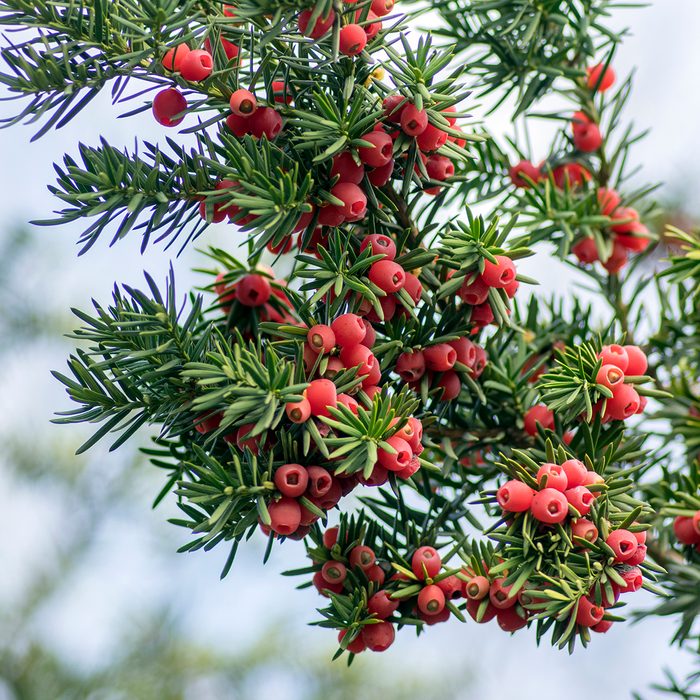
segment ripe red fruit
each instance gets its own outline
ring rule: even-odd
[[[641,544],[637,543],[637,548],[633,555],[625,563],[631,566],[636,566],[641,564],[645,561],[647,554],[647,547],[645,544]]]
[[[423,353],[419,351],[413,352],[404,352],[397,358],[395,370],[402,379],[407,382],[413,382],[417,381],[424,375],[426,368],[425,359]]]
[[[182,63],[186,57],[191,51],[190,47],[186,44],[183,43],[168,50],[162,60],[162,64],[167,70],[175,72],[180,72],[182,65]]]
[[[338,404],[343,405],[347,407],[356,415],[358,414],[358,410],[359,406],[358,402],[351,396],[343,393],[338,395]]]
[[[347,575],[347,570],[344,564],[341,562],[331,560],[324,563],[321,570],[321,573],[325,581],[332,584],[342,584]]]
[[[375,565],[376,559],[375,553],[370,547],[362,545],[356,545],[351,551],[349,555],[349,560],[351,567],[355,567],[367,572]]]
[[[436,582],[436,585],[443,591],[446,600],[453,600],[462,597],[463,582],[455,575],[451,575]]]
[[[594,239],[592,238],[584,237],[570,249],[581,263],[587,264],[591,264],[599,260],[599,254]]]
[[[456,361],[471,369],[475,366],[477,359],[477,347],[472,341],[465,337],[463,337],[456,340],[447,342],[454,349],[456,354]]]
[[[498,254],[495,258],[497,262],[494,263],[487,259],[484,260],[484,270],[480,277],[484,283],[490,287],[501,288],[505,287],[511,283],[516,277],[516,269],[514,264],[510,258]]]
[[[444,593],[440,587],[434,584],[426,585],[419,593],[417,600],[418,609],[425,615],[436,615],[443,611],[445,607],[445,597]]]
[[[538,470],[536,478],[539,488],[549,487],[564,492],[568,486],[568,477],[562,467],[556,464],[550,463],[544,463]]]
[[[582,517],[589,513],[594,497],[591,491],[582,485],[566,490],[564,494],[569,504],[575,508]]]
[[[405,437],[411,448],[416,455],[423,451],[421,443],[423,435],[423,426],[421,421],[411,415],[407,421],[411,428],[411,432],[410,437]]]
[[[229,114],[226,119],[226,125],[233,134],[239,138],[243,138],[246,134],[250,133],[250,123],[247,117],[241,117],[234,114]]]
[[[478,328],[482,328],[488,325],[494,321],[494,314],[489,303],[485,303],[471,308],[470,321]]]
[[[610,533],[606,540],[606,544],[613,550],[616,562],[624,562],[634,555],[637,549],[638,543],[636,539],[632,533],[625,529],[619,529]]]
[[[227,60],[231,61],[233,59],[237,58],[239,54],[239,47],[222,36],[220,38],[220,44],[226,56]],[[214,52],[210,39],[206,39],[204,43],[204,48],[214,56]]]
[[[367,35],[362,27],[357,24],[349,24],[342,27],[339,33],[339,49],[341,53],[347,56],[355,56],[360,54],[364,49],[368,40]]]
[[[599,355],[602,361],[603,365],[614,365],[624,372],[626,371],[629,363],[629,358],[625,349],[621,346],[616,344],[612,344],[603,347]]]
[[[186,98],[176,88],[169,88],[158,93],[153,100],[152,111],[157,122],[162,125],[168,127],[174,127],[180,124],[184,119],[185,115],[181,114],[187,109],[188,105]]]
[[[230,98],[230,108],[233,114],[243,117],[247,117],[257,110],[257,101],[254,94],[245,89],[239,89],[234,91]]]
[[[358,148],[358,154],[363,163],[368,166],[376,168],[384,166],[392,159],[393,151],[393,141],[390,135],[384,132],[378,131],[371,131],[361,137],[361,140],[371,145],[367,146],[362,146]]]
[[[577,131],[583,130],[594,121],[583,111],[576,111],[573,115],[571,125],[573,134],[574,133],[575,135]]]
[[[613,223],[610,228],[614,232],[618,234],[625,234],[632,233],[639,222],[639,213],[634,208],[628,207],[618,207],[611,215],[613,222],[621,222],[619,223]]]
[[[380,590],[369,598],[368,603],[368,612],[375,615],[378,618],[384,620],[392,615],[399,608],[399,601],[392,599],[386,590]]]
[[[318,324],[311,327],[307,334],[307,344],[315,353],[322,354],[326,354],[332,351],[336,344],[335,335],[331,327],[323,324]]]
[[[597,124],[589,123],[583,127],[576,129],[574,133],[573,139],[575,147],[580,151],[585,153],[594,152],[600,149],[604,140]]]
[[[613,245],[613,250],[611,255],[606,261],[602,263],[603,267],[611,274],[617,274],[626,264],[628,260],[628,254],[627,249],[620,244],[616,239]]]
[[[385,165],[372,169],[368,175],[368,179],[373,186],[378,188],[382,187],[390,180],[393,173],[394,165],[395,163],[392,157]]]
[[[473,306],[477,306],[483,304],[488,298],[490,286],[480,277],[476,277],[470,284],[463,283],[458,292],[461,299],[466,303]]]
[[[275,471],[274,478],[275,487],[285,496],[296,498],[302,495],[306,490],[309,480],[309,475],[306,469],[302,465],[296,464],[284,464]]]
[[[277,501],[274,501],[268,504],[268,510],[271,520],[270,528],[279,535],[287,536],[296,531],[301,522],[301,511],[299,503],[294,498],[283,497]]]
[[[621,200],[620,196],[616,190],[609,188],[600,187],[597,192],[597,198],[602,214],[610,216],[620,204]]]
[[[409,103],[403,95],[390,95],[385,98],[384,99],[382,104],[384,112],[384,117],[387,122],[394,124],[399,124],[403,108]]]
[[[385,255],[384,260],[392,261],[395,259],[397,251],[395,242],[388,236],[380,234],[372,234],[364,237],[360,246],[360,253],[369,247],[372,255]]]
[[[611,390],[616,386],[624,382],[625,375],[623,371],[619,369],[616,365],[608,364],[601,365],[601,367],[596,376],[596,383],[604,386]]]
[[[362,638],[367,647],[372,651],[377,652],[382,652],[389,648],[394,641],[395,637],[395,633],[393,625],[389,622],[380,622],[380,623],[365,625],[362,630]]]
[[[582,185],[586,181],[591,179],[591,174],[587,169],[578,163],[574,162],[558,166],[551,172],[556,186],[561,189],[565,189],[568,185],[568,189],[574,189]]]
[[[320,594],[326,597],[329,597],[328,593],[324,591],[330,591],[334,593],[339,594],[343,592],[343,584],[336,584],[328,583],[323,577],[321,571],[317,571],[312,578],[312,582],[314,586]]]
[[[259,307],[267,303],[270,298],[272,292],[270,282],[268,278],[262,275],[256,274],[249,274],[242,277],[238,282],[236,286],[237,299],[242,305],[250,307]]]
[[[471,599],[467,601],[466,609],[469,614],[477,623],[484,624],[492,620],[496,615],[498,611],[489,601],[481,600],[473,600]]]
[[[579,599],[576,615],[576,623],[585,627],[592,627],[600,623],[605,613],[604,608],[595,604],[595,603],[588,598],[583,597]]]
[[[641,252],[645,250],[651,242],[649,230],[645,225],[638,221],[634,221],[627,224],[628,232],[624,234],[616,234],[615,243],[620,245],[626,250],[633,252]]]
[[[497,492],[497,500],[500,507],[507,512],[524,512],[530,508],[535,492],[534,490],[519,480],[514,479],[508,481],[499,488]]]
[[[554,430],[554,415],[551,410],[541,403],[530,408],[524,415],[524,429],[527,434],[534,436],[537,434],[537,424],[541,425],[544,430]]]
[[[479,575],[473,577],[466,582],[464,582],[463,591],[464,589],[464,596],[470,600],[478,601],[489,595],[490,587],[490,582],[485,576]]]
[[[693,518],[685,516],[677,516],[674,521],[673,526],[675,536],[680,543],[686,545],[694,545],[700,542],[700,536],[695,530],[693,522]]]
[[[395,435],[384,441],[396,451],[393,454],[387,450],[380,447],[378,450],[378,461],[381,466],[390,471],[399,471],[404,469],[408,466],[413,455],[412,449],[407,441]]]
[[[541,522],[549,524],[554,524],[563,522],[566,518],[568,514],[568,502],[564,494],[552,488],[545,488],[534,495],[530,508],[533,517]]]
[[[268,107],[262,107],[255,110],[255,112],[248,118],[249,132],[258,139],[264,136],[269,140],[274,140],[282,129],[282,117],[274,108]]]
[[[331,322],[331,328],[335,334],[336,344],[342,347],[352,346],[360,344],[365,339],[366,333],[366,329],[362,319],[355,314],[349,313],[339,316]]]
[[[432,546],[422,546],[416,550],[412,557],[411,562],[412,571],[418,579],[423,580],[426,578],[433,578],[439,573],[442,563],[439,553]]]
[[[572,522],[572,536],[581,538],[589,542],[595,542],[598,538],[598,530],[594,523],[584,518],[580,518]]]
[[[620,572],[621,577],[625,580],[626,586],[620,588],[620,593],[636,592],[643,586],[643,576],[641,570],[635,566],[633,566]]]
[[[434,154],[429,157],[425,164],[427,173],[430,179],[439,181],[441,182],[453,176],[455,172],[455,167],[453,162],[448,157],[438,154]]]
[[[640,399],[639,395],[632,385],[622,383],[616,385],[612,388],[613,396],[607,400],[605,412],[605,417],[609,417],[616,420],[624,420],[637,413],[640,406]]]
[[[333,159],[331,171],[331,176],[338,176],[341,182],[347,182],[359,185],[364,176],[365,170],[363,165],[357,163],[349,150],[336,155]]]
[[[363,652],[367,648],[361,633],[357,637],[347,644],[346,648],[349,653],[356,654]],[[339,630],[338,640],[340,644],[348,632],[347,630]]]
[[[405,270],[397,263],[390,260],[381,260],[371,265],[369,269],[368,276],[369,280],[381,289],[388,294],[392,294],[400,290],[405,285]]]
[[[199,82],[204,80],[212,74],[213,70],[213,59],[211,54],[204,50],[193,50],[188,53],[182,61],[180,72],[183,78],[190,82]]]
[[[489,596],[491,604],[498,609],[505,609],[514,606],[518,600],[517,595],[510,596],[512,586],[505,586],[504,583],[505,579],[500,578],[495,580],[490,584]]]
[[[320,499],[330,492],[333,482],[331,475],[327,470],[319,466],[310,466],[307,468],[308,478],[308,493],[315,499]]]
[[[603,620],[590,628],[593,631],[597,633],[606,633],[613,625],[613,621],[603,619]]]
[[[523,160],[509,168],[509,175],[513,184],[517,187],[523,188],[527,188],[531,187],[531,181],[535,183],[539,182],[543,176],[540,168],[536,166],[528,160]]]
[[[363,345],[356,345],[352,346],[346,346],[341,349],[340,356],[340,360],[347,369],[359,366],[358,375],[363,376],[371,375],[374,368],[377,367],[377,361],[370,349]]]
[[[368,41],[371,41],[381,30],[383,25],[376,14],[371,10],[367,13],[366,23],[364,26],[364,30],[367,36]],[[362,10],[358,10],[355,15],[355,21],[359,21],[361,19],[363,12]]]
[[[330,549],[336,544],[339,532],[339,528],[337,526],[326,529],[324,532],[322,538],[324,547]]]
[[[567,476],[567,480],[568,488],[574,488],[583,484],[586,479],[587,474],[587,470],[585,466],[581,461],[574,459],[564,461],[561,466]]]
[[[337,407],[337,390],[334,383],[327,379],[316,379],[311,382],[305,391],[306,397],[310,405],[312,415],[329,417],[330,415],[328,408],[333,407]]]
[[[434,125],[429,123],[424,131],[416,137],[416,142],[420,150],[424,152],[431,152],[439,149],[447,140],[447,133],[442,131]]]
[[[623,346],[628,358],[628,364],[626,374],[630,376],[640,376],[645,374],[648,366],[647,358],[644,352],[636,345],[627,345]]]
[[[700,537],[700,510],[696,511],[692,517],[692,521],[693,527],[699,539]],[[640,533],[635,533],[635,537],[636,535],[639,541],[639,538]],[[647,533],[642,533],[645,535]]]
[[[302,400],[298,402],[291,402],[286,404],[285,409],[286,414],[291,421],[295,423],[302,423],[309,419],[311,415],[311,406],[307,398],[302,398]]]
[[[414,137],[424,132],[428,125],[428,116],[426,110],[419,110],[413,103],[409,103],[402,109],[400,120],[401,127],[405,134]]]
[[[514,632],[526,626],[528,621],[526,617],[521,617],[520,613],[516,607],[512,607],[498,610],[496,617],[498,626],[505,632]]]
[[[609,89],[614,84],[616,76],[613,68],[609,65],[606,67],[602,62],[592,67],[587,68],[587,85],[589,89],[593,90],[597,87],[597,91],[602,93]]]
[[[364,218],[367,208],[367,197],[359,186],[350,182],[338,182],[331,190],[331,195],[339,199],[343,204],[338,208],[343,215],[345,221],[354,222]]]
[[[372,0],[371,7],[371,11],[375,13],[376,16],[381,17],[388,15],[394,7],[395,1],[393,0]]]
[[[440,343],[428,347],[423,350],[423,354],[426,367],[431,370],[437,372],[445,372],[454,366],[457,360],[457,352],[449,343]]]
[[[317,17],[313,25],[311,22],[312,10],[305,10],[300,13],[298,20],[298,27],[301,33],[314,39],[318,39],[328,32],[332,25],[335,19],[335,13],[332,9],[326,17]]]
[[[454,371],[448,370],[442,374],[435,386],[443,391],[437,393],[438,399],[445,402],[450,401],[458,397],[461,391],[461,380],[458,374]]]

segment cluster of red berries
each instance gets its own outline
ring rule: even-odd
[[[698,552],[700,552],[700,510],[695,512],[693,516],[677,516],[674,521],[673,525],[674,533],[677,539],[681,544],[695,547]]]
[[[632,384],[625,381],[626,377],[635,377],[644,375],[648,365],[646,355],[637,345],[630,345],[622,346],[614,344],[603,347],[599,355],[602,365],[596,376],[596,383],[603,385],[613,393],[612,397],[598,402],[594,407],[595,412],[602,412],[603,421],[618,420],[624,420],[636,414],[643,412],[647,402],[645,397],[639,395]]]
[[[525,603],[530,601],[522,589],[517,595],[512,595],[512,586],[505,585],[505,577],[493,578],[489,576],[488,567],[482,561],[482,568],[485,573],[477,573],[470,568],[467,573],[469,577],[463,584],[463,592],[466,599],[466,609],[468,613],[477,623],[484,624],[489,622],[495,618],[499,627],[505,632],[514,632],[526,626],[531,612],[525,607]]]
[[[440,397],[441,401],[451,401],[461,393],[462,381],[459,372],[454,369],[459,365],[463,366],[460,371],[465,371],[476,380],[483,372],[488,362],[488,357],[486,351],[466,337],[404,352],[396,359],[395,372],[411,387],[418,390],[423,377],[427,376],[430,385],[442,389]]]
[[[587,487],[604,483],[604,478],[594,471],[589,471],[581,461],[570,458],[561,464],[547,463],[541,465],[535,477],[537,489],[518,479],[509,480],[498,489],[496,494],[497,502],[504,512],[514,514],[529,511],[533,518],[544,524],[550,525],[562,523],[571,515],[574,520],[571,530],[576,529],[575,535],[590,540],[590,536],[578,535],[594,524],[582,519],[589,513],[597,491],[592,491]],[[597,529],[595,535],[597,539]]]

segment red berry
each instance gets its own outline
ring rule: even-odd
[[[386,590],[380,590],[369,598],[368,603],[368,612],[383,620],[391,616],[399,607],[399,601],[392,599]]]
[[[426,170],[430,179],[439,181],[441,182],[453,176],[455,172],[455,168],[453,163],[448,157],[438,154],[434,154],[429,157],[426,163]]]
[[[323,498],[331,489],[333,482],[331,475],[327,470],[319,466],[310,466],[307,468],[308,478],[308,493],[315,499]]]
[[[311,22],[312,10],[305,10],[300,13],[298,20],[298,27],[301,33],[314,39],[318,39],[328,32],[332,25],[335,19],[335,12],[331,9],[325,18],[317,17],[313,25]]]
[[[423,353],[419,351],[413,352],[404,352],[398,357],[395,368],[398,375],[406,382],[414,382],[419,380],[425,372],[426,368],[425,359]]]
[[[358,221],[365,216],[367,209],[367,197],[359,186],[350,182],[338,182],[331,190],[331,195],[338,199],[343,203],[340,209],[343,214],[345,220],[351,222]]]
[[[643,576],[641,570],[635,566],[620,572],[621,577],[625,580],[626,586],[620,588],[620,593],[637,592],[643,585]]]
[[[514,632],[526,626],[528,621],[526,617],[522,617],[515,606],[508,608],[498,610],[496,617],[498,625],[504,632]]]
[[[395,124],[400,124],[401,114],[404,107],[409,104],[405,97],[402,95],[390,95],[383,99],[383,103],[384,117],[386,121]]]
[[[409,272],[405,272],[405,278],[404,289],[412,300],[414,304],[418,304],[421,298],[423,288],[422,284],[417,276]]]
[[[405,272],[399,264],[390,260],[381,260],[371,265],[369,269],[368,274],[368,279],[389,295],[398,291],[404,286],[405,280]]]
[[[307,398],[302,398],[302,400],[298,402],[291,402],[286,404],[285,409],[286,414],[291,421],[295,423],[302,423],[309,419],[311,412],[311,406]]]
[[[541,425],[544,430],[554,430],[554,414],[544,404],[539,404],[528,409],[524,416],[524,428],[525,432],[532,436],[537,435],[537,424]]]
[[[596,376],[596,383],[602,385],[611,390],[616,386],[624,382],[625,375],[623,371],[619,369],[616,365],[608,364],[601,365],[601,367]]]
[[[374,12],[376,16],[381,17],[388,15],[394,7],[395,0],[372,0],[371,7],[371,11]]]
[[[371,131],[361,137],[361,140],[371,145],[367,146],[362,146],[358,148],[358,154],[363,163],[370,167],[381,167],[387,164],[392,159],[393,151],[393,142],[390,135],[384,132],[376,131]]]
[[[423,434],[423,426],[421,421],[412,416],[407,420],[412,430],[412,435],[410,438],[406,438],[414,453],[418,453],[422,451],[422,445],[421,445]]]
[[[344,564],[341,562],[331,560],[324,563],[321,570],[321,573],[325,581],[335,585],[342,584],[347,575],[347,570]]]
[[[613,222],[617,221],[621,223],[613,223],[610,228],[614,233],[623,234],[631,233],[635,230],[635,226],[639,223],[639,213],[634,208],[628,207],[618,207],[611,215]]]
[[[423,580],[427,578],[433,578],[439,573],[442,563],[439,553],[432,546],[424,546],[417,549],[412,557],[411,564],[412,570],[414,574],[418,579]]]
[[[545,488],[534,495],[530,508],[533,517],[541,522],[549,524],[554,524],[563,522],[566,518],[568,514],[568,502],[564,494],[552,488]]]
[[[152,108],[153,114],[157,122],[162,125],[168,127],[174,127],[180,124],[184,119],[185,115],[181,114],[187,109],[188,105],[186,98],[176,88],[169,88],[158,93],[154,98]]]
[[[466,607],[468,613],[477,623],[484,624],[492,620],[496,615],[498,611],[489,601],[483,600],[468,600]]]
[[[500,507],[507,512],[524,512],[530,508],[535,492],[534,490],[521,481],[513,479],[508,481],[499,488],[497,492],[497,500]]]
[[[616,344],[604,346],[599,354],[599,356],[602,361],[603,365],[611,364],[617,367],[624,372],[626,371],[629,363],[629,358],[624,347]]]
[[[346,648],[349,653],[356,654],[363,652],[367,648],[361,633],[357,637],[347,644]],[[340,630],[338,637],[339,644],[344,638],[348,632],[347,630]]]
[[[477,347],[472,341],[465,337],[463,337],[456,340],[447,342],[456,352],[456,361],[471,369],[475,367],[477,360]]]
[[[369,247],[372,255],[385,255],[384,260],[391,261],[395,259],[397,251],[395,242],[388,236],[380,234],[373,234],[365,236],[360,246],[360,253]]]
[[[641,544],[637,543],[637,548],[635,552],[625,563],[631,566],[637,566],[641,564],[645,561],[647,554],[647,548],[645,544]]]
[[[600,623],[605,613],[604,609],[585,597],[579,598],[579,600],[576,612],[576,623],[585,627],[592,627]]]
[[[587,515],[590,510],[594,497],[591,491],[582,485],[566,490],[564,494],[569,504],[575,508],[581,516]]]
[[[296,464],[285,464],[276,470],[274,476],[274,482],[279,491],[285,496],[296,498],[302,495],[306,490],[309,479],[309,475],[306,469],[302,465]]]
[[[517,187],[524,188],[528,188],[532,185],[530,181],[536,183],[542,179],[542,173],[539,167],[527,160],[523,160],[509,168],[509,175],[513,184]]]
[[[243,117],[247,117],[257,110],[257,102],[254,94],[245,89],[239,89],[234,91],[230,98],[230,108],[233,114]]]
[[[333,162],[331,170],[331,176],[338,176],[341,182],[347,182],[359,185],[362,181],[365,171],[364,166],[356,162],[351,152],[346,151],[337,155],[333,158]]]
[[[585,153],[594,152],[600,149],[603,142],[603,138],[598,125],[591,123],[575,131],[573,139],[575,147],[580,151]]]
[[[425,359],[426,368],[436,372],[445,372],[453,367],[457,360],[457,353],[455,349],[447,343],[440,343],[428,347],[423,350],[423,355]]]
[[[595,542],[598,538],[598,530],[594,523],[584,518],[580,518],[572,522],[572,536],[586,540],[588,542]]]
[[[564,461],[561,466],[567,476],[567,482],[568,488],[575,488],[578,486],[583,485],[587,477],[588,472],[585,466],[581,461],[574,459]]]
[[[329,597],[327,591],[338,594],[343,592],[343,584],[336,584],[328,583],[323,577],[321,571],[319,571],[314,574],[312,581],[314,586],[320,594]]]
[[[645,354],[638,346],[632,345],[623,346],[628,358],[628,364],[626,374],[630,376],[640,376],[645,374],[648,366],[647,358]]]
[[[700,537],[700,510],[696,511],[692,517],[692,521],[693,527],[699,539]],[[635,533],[639,542],[639,537],[640,533]],[[643,533],[646,537],[646,532]]]
[[[192,50],[183,59],[180,72],[183,78],[190,82],[199,82],[204,80],[212,74],[213,70],[213,59],[211,54],[204,50]]]
[[[632,252],[644,252],[651,242],[649,230],[645,225],[637,221],[634,221],[627,225],[629,231],[624,234],[617,234],[614,242],[623,248]]]
[[[480,277],[476,277],[470,284],[463,283],[458,292],[461,299],[466,303],[473,306],[477,306],[483,304],[488,298],[490,286]]]
[[[339,49],[341,53],[347,56],[355,56],[360,54],[364,49],[368,40],[367,35],[362,27],[357,24],[349,24],[342,27],[339,33]]]
[[[444,593],[446,600],[453,600],[462,597],[462,581],[455,575],[451,575],[435,583]]]
[[[328,409],[337,407],[337,390],[334,383],[327,379],[316,379],[311,382],[306,390],[306,397],[310,405],[312,415],[318,416],[331,417]]]
[[[250,307],[259,307],[267,303],[272,293],[269,279],[263,275],[255,274],[249,274],[242,277],[238,282],[236,286],[237,299],[242,305]]]
[[[485,303],[471,308],[470,321],[478,328],[482,328],[494,322],[494,313],[489,303]]]
[[[324,547],[330,549],[336,544],[339,532],[339,528],[336,526],[327,529],[323,534],[322,538]]]
[[[243,138],[246,134],[250,133],[251,127],[249,119],[246,117],[241,117],[234,114],[229,114],[226,119],[226,125],[233,134],[239,138]]]
[[[433,125],[429,123],[424,131],[416,137],[416,142],[420,150],[424,152],[431,152],[436,150],[445,144],[448,135]]]
[[[695,530],[693,522],[693,518],[685,516],[677,516],[674,521],[673,526],[675,536],[680,543],[686,545],[694,545],[700,542],[700,537]]]
[[[430,615],[436,615],[443,611],[445,607],[445,595],[441,588],[434,584],[426,586],[419,592],[417,602],[418,608],[423,614]]]
[[[378,450],[378,461],[381,466],[390,471],[399,471],[407,467],[413,455],[412,449],[407,441],[395,435],[385,440],[386,443],[396,451],[393,454],[387,450],[380,447]]]
[[[343,405],[347,407],[356,415],[358,414],[359,405],[357,401],[352,397],[343,393],[338,395],[338,404]]]
[[[610,533],[606,540],[606,544],[613,550],[616,562],[624,562],[634,555],[637,549],[638,543],[636,539],[632,533],[625,529],[619,529]]]
[[[270,528],[279,535],[287,536],[296,531],[301,522],[301,511],[299,503],[294,498],[283,497],[277,501],[274,501],[268,504],[268,510],[271,520]]]
[[[602,93],[609,89],[614,84],[616,76],[613,68],[609,65],[606,67],[602,62],[592,67],[587,68],[587,85],[589,89],[593,90],[597,87],[597,91]]]
[[[367,15],[366,23],[364,27],[364,30],[367,36],[368,41],[370,41],[382,30],[382,23],[374,12],[370,10]],[[357,10],[355,17],[355,21],[359,21],[363,13],[363,10]]]
[[[616,385],[612,388],[613,396],[607,400],[605,412],[605,417],[609,417],[616,420],[624,420],[637,413],[640,406],[640,398],[637,392],[632,385],[622,383]]]
[[[222,36],[220,38],[220,44],[228,60],[232,60],[238,57],[239,53],[239,49],[237,45],[229,41]],[[203,47],[214,56],[210,39],[206,39]]]
[[[248,119],[250,133],[257,138],[261,138],[264,136],[269,140],[274,140],[282,129],[282,117],[274,108],[268,107],[262,107],[257,109]]]
[[[390,180],[393,173],[394,165],[395,163],[392,157],[385,165],[373,168],[368,175],[368,179],[373,186],[378,188],[382,187]]]
[[[184,59],[191,51],[188,45],[183,43],[168,50],[162,60],[162,64],[167,70],[175,72],[180,72]]]
[[[446,402],[454,399],[458,397],[461,391],[461,380],[458,374],[454,371],[448,370],[442,374],[435,386],[443,391],[437,394],[439,400]]]
[[[496,264],[487,259],[484,259],[484,270],[481,276],[484,283],[490,287],[503,288],[512,282],[516,276],[516,269],[514,264],[510,258],[500,255],[495,256]]]
[[[419,110],[414,104],[408,103],[402,110],[400,119],[401,127],[405,134],[414,137],[424,132],[428,125],[428,116],[426,110]]]
[[[597,198],[602,214],[610,216],[620,204],[621,200],[620,196],[616,190],[609,188],[604,188],[602,187],[597,190]]]
[[[380,622],[380,623],[365,625],[362,631],[362,638],[368,649],[375,652],[382,652],[389,648],[393,643],[395,638],[395,633],[393,625],[389,622]]]
[[[335,334],[330,326],[322,324],[317,324],[310,328],[307,335],[307,342],[309,346],[315,353],[326,354],[332,351],[336,344]]]
[[[477,601],[481,600],[489,595],[490,587],[490,581],[484,576],[481,575],[473,577],[464,583],[464,596],[472,601]]]
[[[504,583],[505,579],[500,578],[495,580],[490,584],[489,597],[492,605],[498,609],[510,608],[516,604],[518,600],[517,595],[510,596],[510,592],[513,586],[505,586]]]
[[[353,346],[362,343],[366,335],[366,329],[362,319],[355,314],[349,313],[337,317],[331,324],[331,328],[335,335],[337,345],[342,347]]]
[[[376,558],[374,551],[369,547],[362,545],[356,545],[351,551],[349,555],[350,566],[359,568],[367,573],[375,564]]]
[[[549,487],[564,492],[568,486],[568,478],[563,468],[557,464],[549,463],[545,463],[538,470],[536,477],[539,488]]]
[[[570,189],[575,189],[591,178],[590,172],[584,167],[578,163],[573,162],[561,165],[555,168],[552,173],[556,186],[561,189],[569,188]]]
[[[597,633],[605,633],[612,627],[613,623],[612,621],[603,619],[603,620],[590,628],[593,631]]]
[[[346,346],[341,349],[340,355],[340,359],[346,368],[360,367],[358,371],[358,376],[371,376],[374,369],[378,367],[378,362],[370,349],[363,345],[355,345],[353,346]]]
[[[598,250],[594,238],[583,238],[571,248],[572,251],[579,261],[580,262],[586,264],[591,264],[599,260]]]

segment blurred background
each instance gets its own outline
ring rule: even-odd
[[[153,512],[151,504],[162,485],[160,474],[141,459],[134,444],[111,454],[100,444],[86,456],[73,456],[87,431],[48,423],[55,411],[69,408],[67,397],[49,372],[63,367],[74,342],[61,337],[73,327],[69,307],[88,308],[93,298],[106,303],[114,280],[138,286],[144,269],[161,281],[172,263],[181,293],[203,282],[190,270],[203,260],[192,247],[179,256],[156,245],[140,255],[138,233],[110,248],[104,240],[83,257],[77,257],[78,227],[57,229],[29,227],[28,220],[46,218],[58,204],[45,188],[53,179],[52,165],[82,142],[94,145],[103,134],[111,144],[133,149],[135,138],[157,140],[163,133],[148,116],[121,121],[105,95],[68,126],[30,145],[31,125],[0,132],[0,510],[5,525],[0,536],[0,700],[109,699],[118,698],[288,700],[407,697],[496,700],[517,690],[520,698],[579,700],[595,692],[605,700],[629,697],[631,687],[647,698],[662,697],[647,686],[661,679],[663,666],[685,676],[693,660],[668,645],[673,622],[656,619],[618,626],[572,657],[547,647],[537,648],[526,630],[509,639],[495,626],[453,623],[434,627],[421,639],[404,632],[387,655],[363,655],[347,670],[344,660],[330,662],[336,644],[333,633],[307,626],[320,602],[314,590],[293,591],[294,582],[278,574],[301,564],[303,544],[287,541],[262,569],[263,537],[242,548],[232,572],[221,582],[218,577],[228,550],[177,555],[189,533],[166,523],[177,509],[167,501]],[[700,136],[698,132],[700,56],[697,46],[700,6],[696,0],[665,0],[647,8],[620,10],[617,23],[635,28],[614,60],[619,75],[636,69],[636,86],[626,114],[641,128],[654,128],[634,155],[643,168],[639,181],[663,180],[660,198],[686,214],[699,215]],[[539,293],[577,289],[572,270],[541,254],[527,261],[525,273],[543,280]],[[235,245],[235,229],[213,227],[198,244]],[[496,133],[510,128],[507,112],[488,117],[485,124]],[[545,150],[552,126],[546,123],[532,134],[535,149]],[[649,601],[640,593],[633,604],[644,608]]]

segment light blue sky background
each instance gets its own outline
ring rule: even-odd
[[[65,585],[58,599],[43,614],[41,633],[75,666],[97,664],[114,651],[114,627],[167,600],[188,603],[181,623],[196,639],[232,648],[254,639],[261,625],[278,615],[289,617],[299,647],[331,647],[331,634],[306,626],[320,600],[310,591],[294,592],[289,581],[275,574],[301,563],[302,544],[289,543],[276,552],[263,572],[260,546],[244,547],[230,577],[220,583],[218,577],[226,552],[177,556],[175,550],[188,535],[165,522],[172,508],[148,509],[159,486],[159,474],[144,474],[141,496],[126,512],[115,512],[98,534],[86,569]],[[473,686],[457,697],[497,700],[517,687],[521,698],[580,700],[592,693],[607,699],[627,698],[630,686],[641,688],[660,677],[660,667],[666,663],[683,672],[689,660],[668,645],[672,625],[655,619],[635,626],[619,625],[607,635],[596,638],[592,648],[571,657],[546,647],[536,650],[531,634],[520,633],[510,640],[494,626],[449,624],[435,627],[419,641],[407,633],[399,635],[391,656],[360,658],[360,663],[438,667],[447,675],[471,666],[478,675]],[[628,109],[640,128],[653,127],[653,132],[635,153],[647,180],[660,179],[669,183],[666,192],[685,198],[689,209],[697,212],[698,136],[700,53],[697,47],[700,6],[695,0],[663,0],[646,9],[624,11],[619,22],[634,26],[634,32],[617,55],[615,68],[621,73],[637,67],[636,87]],[[191,251],[174,260],[158,246],[141,255],[136,235],[109,250],[103,241],[84,257],[77,258],[78,227],[41,230],[41,254],[16,275],[27,294],[43,299],[49,308],[88,307],[91,296],[105,302],[115,279],[139,286],[145,268],[161,281],[170,263],[174,264],[181,292],[201,281],[188,270],[200,261]],[[57,204],[45,188],[53,179],[52,162],[59,161],[65,150],[74,154],[77,141],[95,145],[102,134],[114,145],[132,146],[135,138],[157,140],[163,131],[148,118],[120,120],[107,99],[101,99],[63,130],[30,145],[31,127],[0,131],[0,218],[5,231],[29,219],[45,217]],[[51,338],[5,359],[0,376],[0,431],[20,431],[33,441],[46,434],[70,442],[81,438],[67,429],[47,425],[53,411],[68,406],[62,390],[49,375],[50,368],[62,368],[69,344]],[[0,539],[0,605],[9,605],[30,576],[33,566],[55,551],[64,531],[82,527],[71,519],[71,503],[59,502],[49,488],[42,496],[34,489],[18,492],[3,471],[0,452],[0,492],[14,495],[2,503],[4,523],[21,523],[21,537]],[[574,282],[570,271],[543,254],[527,262],[525,272],[542,280],[544,290],[562,291]],[[249,697],[265,699],[281,685],[280,698],[303,698],[303,690],[284,686],[284,679],[264,678]],[[97,449],[89,458],[91,467],[106,476],[118,469],[122,457]],[[225,227],[207,234],[206,241],[228,246],[236,240],[235,229]],[[508,115],[489,117],[486,123],[495,132],[509,128]],[[549,126],[534,131],[535,141],[545,151]]]

